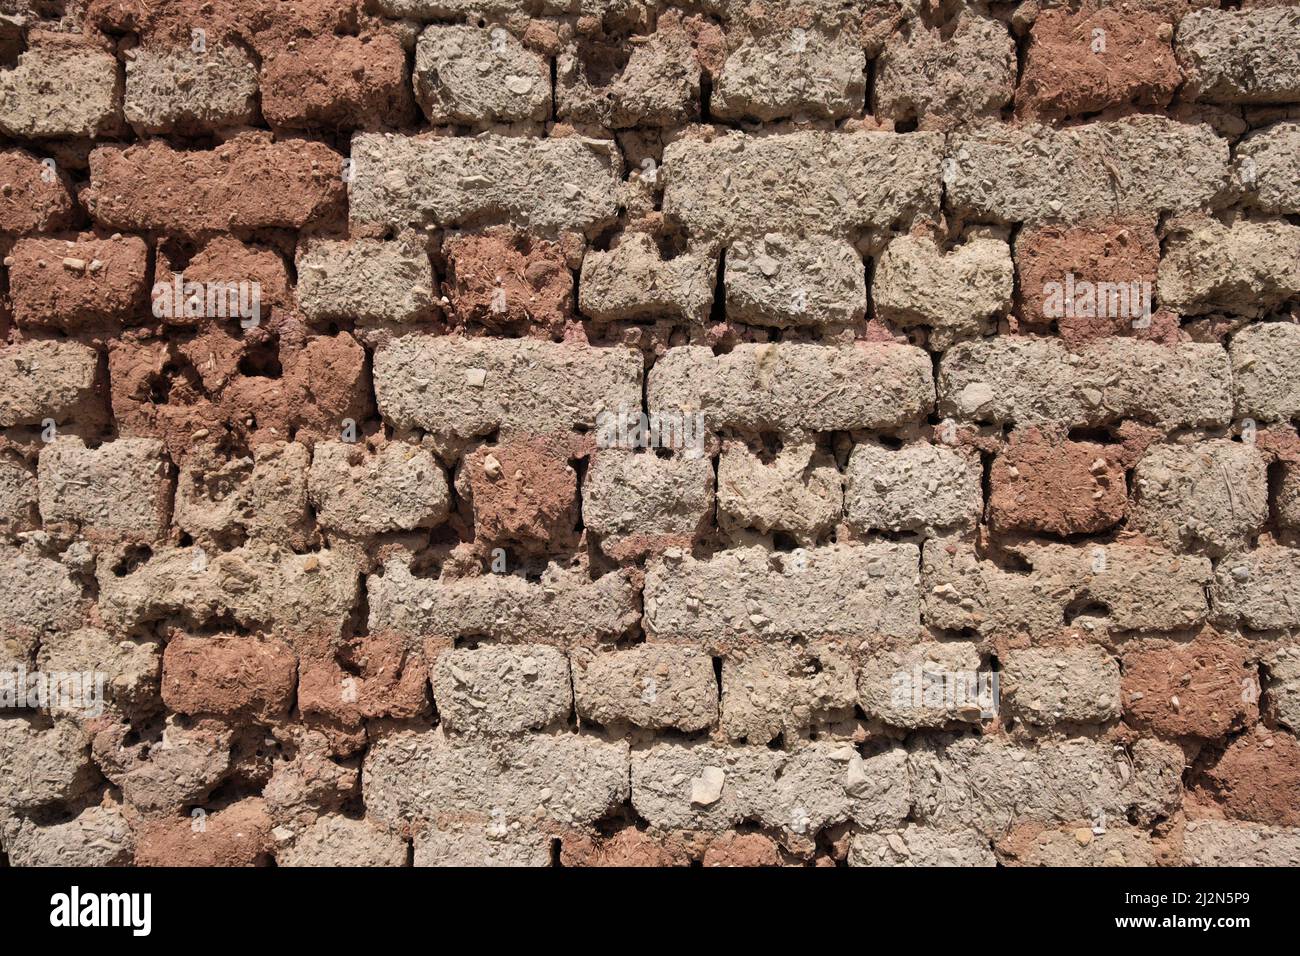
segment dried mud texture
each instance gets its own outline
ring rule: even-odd
[[[1296,865],[1300,848],[1300,9],[1294,2],[723,3],[395,0],[82,0],[0,8],[0,866],[1121,866]],[[9,692],[17,676],[59,678],[52,692]]]

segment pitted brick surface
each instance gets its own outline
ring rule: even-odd
[[[1300,856],[1300,11],[1295,1],[529,0],[17,0],[0,9],[0,866],[1296,865]],[[57,680],[17,694],[16,677]]]

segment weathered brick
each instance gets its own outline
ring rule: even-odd
[[[927,533],[939,530],[970,527],[978,521],[981,510],[981,466],[979,460],[971,454],[923,442],[909,443],[896,450],[869,441],[854,446],[846,472],[845,512],[847,521],[859,530],[909,531]]]
[[[1075,425],[1100,425],[1128,417],[1165,426],[1222,426],[1232,418],[1231,390],[1233,378],[1225,351],[1216,344],[1187,343],[1171,347],[1127,338],[1107,338],[1070,353],[1057,339],[1005,337],[956,345],[945,354],[939,368],[938,387],[940,413],[977,421],[1026,425],[1054,422]]]
[[[439,654],[431,667],[432,688],[442,725],[448,733],[458,735],[492,735],[515,734],[563,721],[572,711],[572,692],[569,662],[562,652],[550,646],[525,644],[510,646],[488,644],[475,649],[448,649]]]
[[[416,48],[413,82],[420,105],[431,124],[482,124],[494,122],[542,121],[550,115],[552,91],[549,63],[525,47],[504,27],[497,25],[488,30],[472,25],[433,25],[421,32]]]
[[[6,383],[0,393],[0,427],[39,425],[48,417],[59,424],[93,422],[102,416],[103,401],[98,385],[98,358],[94,348],[69,340],[31,340],[0,348],[0,379]]]
[[[1160,116],[1138,116],[1107,122],[1098,122],[1060,130],[1034,125],[1014,127],[997,124],[954,135],[948,146],[945,173],[948,203],[964,218],[1002,222],[1074,221],[1091,217],[1190,211],[1215,202],[1228,186],[1228,145],[1207,126],[1184,125]]]
[[[408,646],[402,635],[386,632],[352,636],[327,656],[305,657],[300,661],[297,702],[299,711],[305,719],[320,717],[359,730],[366,720],[387,719],[411,720],[425,715],[429,710],[427,693],[428,671],[423,653]]]
[[[644,644],[627,650],[602,653],[583,650],[575,651],[572,659],[574,693],[579,719],[606,726],[630,725],[655,730],[674,729],[689,733],[709,729],[716,724],[718,717],[718,687],[711,657],[693,648]]]
[[[119,126],[122,91],[115,58],[110,54],[73,36],[47,33],[33,34],[29,36],[30,46],[18,56],[16,65],[0,72],[0,132],[13,137],[28,138],[72,137],[91,138],[112,133]]]
[[[859,867],[891,866],[914,867],[994,867],[997,863],[987,838],[972,830],[939,830],[910,824],[901,830],[876,833],[854,833],[849,849],[848,866]]]
[[[176,616],[194,628],[209,625],[228,617],[244,628],[267,628],[293,645],[301,653],[316,652],[332,644],[344,627],[358,595],[358,571],[349,553],[327,549],[298,555],[277,544],[255,542],[229,551],[208,555],[199,547],[162,548],[136,569],[115,574],[112,560],[101,560],[97,572],[100,608],[106,621],[120,628]]]
[[[1300,626],[1300,550],[1280,546],[1264,545],[1255,550],[1227,556],[1218,563],[1211,597],[1216,615],[1228,622],[1235,622],[1251,629],[1262,630]]]
[[[861,114],[866,88],[866,62],[861,48],[850,36],[817,29],[800,29],[767,35],[756,34],[728,53],[719,74],[715,77],[709,112],[717,118],[732,120],[752,119],[771,121],[786,117],[836,119]]]
[[[1128,724],[1171,737],[1196,737],[1211,740],[1253,723],[1258,715],[1259,682],[1249,654],[1242,646],[1215,638],[1211,635],[1188,643],[1147,640],[1125,645],[1122,653],[1124,712]]]
[[[247,537],[288,544],[295,548],[306,548],[314,538],[308,491],[308,477],[312,453],[300,442],[280,442],[258,445],[251,456],[227,459],[213,445],[200,446],[188,457],[178,476],[173,523],[208,548]]]
[[[481,233],[452,234],[444,243],[443,251],[446,261],[443,290],[449,302],[450,318],[457,327],[478,324],[492,331],[517,329],[559,334],[574,316],[574,279],[561,243],[539,238],[528,232],[507,227],[492,227]]]
[[[202,828],[196,827],[191,816],[154,820],[143,824],[138,832],[135,862],[137,866],[190,867],[201,866],[242,867],[266,865],[271,856],[273,843],[272,825],[263,800],[259,798],[246,798],[219,810],[204,815]]]
[[[762,533],[781,532],[792,534],[801,544],[813,544],[840,521],[843,510],[843,478],[830,454],[819,449],[813,439],[790,436],[769,462],[742,440],[725,440],[719,457],[717,485],[717,521],[722,530],[735,533],[752,528]]]
[[[888,226],[895,221],[934,213],[939,205],[941,136],[929,133],[914,134],[797,132],[758,138],[731,133],[711,139],[683,138],[665,148],[663,213],[686,226],[693,243],[714,247],[774,232],[794,237],[828,235],[849,238],[861,230]]]
[[[52,559],[13,547],[0,545],[0,648],[4,653],[3,662],[29,662],[39,641],[49,634],[72,632],[82,623],[84,609],[82,589],[72,578],[70,569]]]
[[[699,453],[694,458],[689,451],[662,458],[652,452],[639,454],[619,449],[603,449],[591,458],[582,488],[584,528],[598,537],[602,551],[620,560],[651,552],[659,552],[670,546],[688,548],[707,531],[714,508],[714,474],[710,460]]]
[[[901,236],[891,241],[877,265],[872,292],[878,315],[902,327],[929,326],[931,347],[941,350],[962,339],[978,337],[987,331],[991,322],[1010,311],[1015,275],[1008,244],[1000,239],[975,237],[946,252],[929,238]]]
[[[33,472],[19,461],[5,457],[0,457],[0,536],[12,536],[39,526],[38,499],[38,484]]]
[[[831,642],[817,642],[806,645],[778,646],[750,646],[733,649],[722,660],[721,730],[731,740],[757,745],[768,744],[782,735],[790,741],[832,724],[851,719],[856,695],[852,665],[843,648]]]
[[[1280,826],[1300,826],[1300,806],[1295,799],[1300,787],[1300,742],[1291,734],[1271,731],[1262,725],[1257,725],[1252,732],[1236,737],[1214,764],[1204,771],[1205,800],[1214,802],[1228,818]]]
[[[390,630],[450,644],[459,638],[510,642],[522,639],[542,640],[563,648],[618,638],[632,628],[639,618],[635,590],[627,572],[614,572],[592,579],[581,571],[563,571],[553,565],[539,582],[530,582],[521,576],[492,574],[480,577],[429,580],[413,575],[408,563],[396,557],[384,563],[382,576],[371,576],[367,581],[370,613],[369,624],[372,633]]]
[[[551,866],[551,841],[544,833],[530,832],[520,834],[517,827],[512,833],[507,824],[493,821],[485,823],[477,820],[471,822],[451,821],[418,829],[414,836],[413,863],[415,867],[521,867],[538,868]]]
[[[903,637],[914,635],[919,630],[918,553],[915,544],[875,542],[863,545],[836,545],[788,553],[775,553],[759,546],[719,552],[705,560],[670,551],[648,568],[645,585],[645,628],[653,640],[698,642],[709,648],[735,641],[828,638],[858,639],[871,633]]]
[[[112,781],[120,787],[126,802],[142,814],[151,817],[166,817],[180,814],[182,810],[203,803],[228,775],[231,763],[232,731],[227,725],[208,719],[192,723],[169,715],[155,743],[166,745],[152,747],[148,741],[134,745],[129,751],[119,740],[108,743],[117,751],[112,757],[122,765],[110,771]],[[107,765],[101,744],[96,742],[95,751],[101,766]],[[182,817],[186,833],[190,830],[193,817]]]
[[[1104,9],[1045,10],[1034,20],[1017,97],[1017,110],[1025,115],[1052,118],[1083,115],[1125,105],[1166,107],[1182,80],[1171,44],[1173,30],[1155,11]]]
[[[1161,303],[1186,315],[1221,311],[1253,317],[1265,314],[1300,293],[1300,227],[1284,222],[1259,222],[1239,221],[1230,227],[1206,217],[1191,217],[1171,223],[1159,271],[1158,293]]]
[[[98,627],[83,627],[75,630],[58,630],[42,636],[37,659],[38,668],[47,672],[81,673],[98,672],[104,675],[104,697],[124,713],[146,712],[155,708],[158,696],[161,653],[159,645],[151,641],[124,640]]]
[[[727,249],[725,280],[726,313],[730,321],[772,327],[805,326],[819,327],[843,325],[862,320],[866,310],[865,267],[860,254],[847,242],[823,239],[815,240],[791,238],[773,232],[752,240],[738,240]]]
[[[1002,656],[1001,690],[1011,715],[1024,722],[1039,727],[1110,722],[1119,718],[1121,710],[1119,665],[1105,649],[1094,645],[1043,647],[1012,650]]]
[[[609,252],[589,251],[583,259],[578,304],[583,315],[598,321],[621,321],[660,318],[679,318],[701,324],[708,318],[714,295],[716,263],[712,257],[687,252],[670,259],[663,258],[652,237],[644,233],[631,233],[623,236],[616,247]]]
[[[121,438],[92,449],[77,437],[60,437],[43,447],[39,458],[40,510],[46,522],[68,521],[80,525],[83,532],[153,541],[165,536],[170,520],[172,497],[171,471],[160,442],[149,439]]]
[[[162,230],[187,236],[219,231],[276,228],[296,229],[339,213],[343,203],[343,157],[321,143],[302,140],[271,141],[266,134],[248,133],[227,141],[211,150],[177,150],[159,139],[129,146],[103,146],[90,153],[90,186],[81,196],[94,219],[106,227],[134,231]]]
[[[27,818],[11,817],[4,825],[4,845],[12,867],[103,867],[129,865],[133,860],[134,836],[125,818],[117,806],[90,806],[69,821],[42,826]]]
[[[73,240],[25,238],[14,244],[9,271],[10,290],[16,322],[21,326],[50,327],[73,330],[99,322],[128,321],[138,318],[144,304],[148,253],[147,245],[138,237],[98,238],[88,234]]]
[[[1179,748],[1144,738],[1133,746],[1131,756],[1107,743],[1081,738],[1042,743],[1028,748],[1001,739],[964,736],[952,738],[934,737],[919,739],[908,754],[909,770],[914,800],[913,817],[917,823],[944,829],[969,828],[993,839],[1016,823],[1093,820],[1103,814],[1109,819],[1131,818],[1147,824],[1174,811],[1182,796],[1181,777],[1184,759]]]
[[[7,770],[0,778],[0,809],[21,811],[36,810],[79,798],[90,788],[98,777],[90,758],[87,737],[76,721],[56,720],[53,725],[42,727],[40,721],[21,716],[0,718],[0,761]]]
[[[1164,551],[1138,545],[1118,544],[1087,546],[1025,544],[1013,553],[1029,570],[1007,570],[994,560],[981,558],[970,543],[936,537],[925,544],[922,559],[922,584],[925,622],[931,626],[955,630],[971,628],[982,634],[1007,633],[1051,635],[1080,615],[1118,630],[1172,631],[1192,627],[1203,621],[1208,613],[1205,589],[1212,575],[1208,558],[1193,556],[1176,557]]]
[[[356,36],[323,35],[297,36],[288,49],[276,49],[263,58],[260,74],[260,101],[263,114],[274,129],[302,129],[320,127],[348,129],[398,125],[413,118],[414,108],[406,74],[406,57],[400,39],[388,32],[371,32]]]
[[[366,811],[380,823],[395,824],[412,820],[436,820],[443,815],[478,820],[508,829],[515,823],[531,829],[548,822],[572,825],[589,824],[629,797],[628,745],[572,733],[532,734],[485,743],[456,743],[437,731],[401,730],[372,741],[362,768]]]
[[[140,135],[180,132],[195,133],[252,124],[258,87],[258,70],[245,50],[233,43],[207,46],[201,53],[184,46],[171,49],[151,45],[136,48],[127,56],[124,113],[126,119]]]
[[[1189,821],[1185,831],[1183,845],[1184,862],[1189,865],[1204,866],[1258,867],[1293,867],[1300,864],[1300,827],[1275,827],[1252,823],[1204,819]]]
[[[905,751],[898,747],[864,758],[849,744],[812,743],[791,754],[755,746],[727,748],[706,744],[658,743],[631,751],[631,796],[633,808],[656,829],[726,830],[749,818],[803,837],[838,823],[853,822],[869,830],[898,826],[909,812],[911,799]]]
[[[1250,133],[1238,144],[1236,151],[1238,177],[1247,191],[1247,200],[1263,211],[1278,214],[1295,214],[1300,212],[1300,122],[1281,122]]]
[[[1159,328],[1152,313],[1161,249],[1152,220],[1129,218],[1092,220],[1073,225],[1045,224],[1023,228],[1016,237],[1015,256],[1019,282],[1020,316],[1029,325],[1047,327],[1054,325],[1069,348],[1114,335],[1129,335],[1145,326],[1153,332]]]
[[[1280,647],[1270,653],[1263,661],[1266,677],[1264,684],[1268,713],[1273,720],[1296,733],[1300,733],[1300,650],[1292,645]]]
[[[1256,418],[1264,421],[1287,420],[1300,412],[1300,375],[1295,374],[1300,358],[1300,325],[1280,322],[1267,322],[1248,326],[1235,334],[1229,347],[1232,370],[1232,383],[1238,415]]]
[[[385,419],[398,429],[422,428],[448,444],[498,432],[503,436],[569,431],[578,426],[594,426],[599,412],[641,407],[641,355],[622,347],[598,347],[527,340],[500,340],[406,335],[380,346],[373,357],[377,404]]]
[[[708,430],[727,428],[778,432],[892,428],[921,418],[933,408],[932,367],[926,352],[912,346],[870,343],[843,347],[790,343],[742,344],[719,356],[705,346],[683,346],[671,349],[649,371],[647,390],[648,406],[651,411],[677,410],[702,413]]]
[[[875,113],[895,121],[918,120],[922,129],[939,128],[983,116],[996,115],[1012,98],[1016,69],[1015,42],[1003,22],[976,16],[963,16],[950,36],[916,23],[908,33],[889,37],[879,62],[875,91]]]
[[[76,208],[65,173],[61,172],[53,158],[42,159],[22,149],[8,149],[0,152],[0,209],[0,231],[20,235],[55,232],[71,224]]]
[[[983,665],[976,646],[968,642],[939,642],[927,641],[902,649],[874,650],[862,661],[857,681],[857,700],[865,715],[891,726],[913,730],[923,728],[941,728],[952,723],[975,723],[998,713],[991,677],[980,675],[992,673]]]
[[[1123,464],[1113,447],[1091,442],[1076,442],[1031,428],[1014,430],[1004,451],[997,455],[990,470],[989,521],[993,530],[1042,532],[1061,536],[1102,531],[1124,519],[1127,506],[1127,488]]]
[[[176,712],[188,714],[250,715],[268,721],[288,711],[296,681],[296,661],[291,650],[279,641],[233,636],[197,637],[178,635],[169,641],[163,657],[162,695],[167,706]]]
[[[481,446],[463,458],[456,474],[456,489],[462,509],[471,509],[475,540],[527,554],[546,553],[572,547],[576,543],[579,506],[577,473],[570,463],[572,452],[563,439],[542,437]]]
[[[407,842],[399,836],[364,819],[355,819],[336,814],[321,815],[307,831],[298,836],[291,847],[276,851],[276,865],[282,867],[400,867],[406,865],[408,854]]]
[[[353,224],[399,228],[428,225],[466,227],[504,222],[548,235],[565,229],[594,234],[616,215],[619,161],[610,144],[579,137],[529,139],[489,135],[479,137],[415,138],[376,134],[357,134],[352,140],[349,214]]]
[[[1268,484],[1265,461],[1255,445],[1225,440],[1182,445],[1153,445],[1138,463],[1133,475],[1134,505],[1130,517],[1132,527],[1173,550],[1205,550],[1213,556],[1245,547],[1262,528],[1269,518]]]
[[[1185,76],[1184,96],[1222,103],[1285,103],[1300,100],[1300,29],[1300,11],[1287,5],[1272,8],[1237,10],[1204,9],[1191,12],[1178,23],[1176,53]]]
[[[443,471],[428,451],[400,441],[386,442],[373,451],[357,444],[331,441],[317,443],[314,448],[309,483],[309,493],[321,527],[348,536],[364,537],[389,532],[436,526],[446,518],[449,505],[449,488]]]
[[[1147,831],[1132,826],[1116,826],[1110,823],[1094,827],[1089,822],[1080,820],[1073,825],[1047,825],[1032,823],[1019,825],[996,843],[999,859],[1007,866],[1063,867],[1152,867],[1159,864],[1159,848]]]
[[[313,320],[350,319],[371,322],[409,322],[428,317],[433,307],[434,279],[428,255],[422,250],[405,246],[401,243],[358,239],[349,241],[323,240],[307,242],[299,247],[296,259],[298,300],[305,314]]]
[[[673,126],[686,120],[695,112],[699,94],[700,68],[679,11],[666,10],[659,14],[653,32],[625,45],[606,40],[607,49],[593,49],[582,43],[562,49],[555,61],[557,116],[566,121],[598,124],[618,129],[636,126]]]

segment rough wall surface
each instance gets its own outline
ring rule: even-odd
[[[0,17],[0,652],[0,850],[7,865],[1164,865],[1300,864],[1300,6],[1245,0],[744,2],[740,0],[11,0]]]

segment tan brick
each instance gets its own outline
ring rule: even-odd
[[[769,462],[742,441],[724,440],[718,464],[717,493],[717,520],[721,529],[735,534],[751,527],[761,533],[782,532],[792,534],[801,544],[811,545],[828,532],[840,521],[843,511],[844,479],[830,454],[819,449],[812,439],[791,436]]]
[[[939,203],[941,135],[926,133],[916,134],[798,132],[757,138],[733,132],[710,140],[682,138],[664,150],[664,214],[684,224],[694,242],[713,247],[766,234],[851,236],[860,229],[885,226],[898,219],[935,212]]]
[[[568,717],[572,709],[572,688],[568,660],[562,652],[550,646],[525,644],[509,646],[487,644],[475,649],[454,649],[443,651],[431,664],[431,680],[434,698],[442,724],[448,733],[459,735],[494,735],[513,734],[554,724]]]
[[[1176,53],[1186,79],[1185,96],[1223,103],[1285,103],[1300,100],[1300,12],[1291,7],[1281,6],[1274,8],[1235,10],[1195,10],[1180,21],[1177,30]]]
[[[73,36],[34,32],[28,36],[29,45],[12,68],[0,72],[0,131],[10,136],[24,138],[78,137],[91,138],[111,133],[119,126],[122,91],[115,58],[110,54]]]
[[[616,192],[619,160],[609,144],[577,137],[535,139],[495,136],[421,139],[379,134],[357,134],[352,140],[352,177],[349,196],[349,214],[353,224],[399,227],[432,225],[465,227],[503,222],[548,234],[568,229],[592,235],[614,218],[617,210]]]
[[[1168,631],[1194,627],[1206,618],[1208,610],[1205,591],[1212,574],[1208,558],[1192,556],[1176,557],[1164,551],[1137,545],[1025,545],[1012,552],[1029,570],[1006,570],[996,561],[980,557],[969,542],[938,538],[925,543],[922,564],[923,617],[930,626],[956,630],[971,628],[981,634],[1010,633],[1049,635],[1063,628],[1076,616],[1117,631],[1135,630]]]
[[[790,343],[741,344],[721,356],[704,346],[683,346],[671,349],[650,369],[647,388],[648,408],[655,413],[670,410],[704,414],[705,427],[711,431],[724,428],[784,432],[893,428],[921,418],[933,407],[932,368],[927,354],[913,346],[874,343],[843,347]]]
[[[140,135],[206,131],[252,124],[259,72],[246,51],[234,44],[212,44],[199,53],[188,47],[169,49],[153,45],[138,47],[127,57],[124,109],[125,118]]]
[[[646,631],[653,640],[697,642],[712,648],[736,641],[798,639],[821,637],[860,638],[866,635],[911,636],[919,630],[918,553],[915,544],[881,542],[862,545],[836,545],[788,553],[775,553],[759,546],[722,551],[705,560],[670,551],[648,568],[644,594]]]
[[[1027,648],[1008,651],[1001,659],[1002,667],[1000,686],[1009,712],[1020,721],[1042,727],[1110,722],[1119,718],[1121,712],[1119,667],[1115,659],[1103,648],[1093,645]]]
[[[412,574],[408,562],[396,557],[384,563],[382,576],[372,576],[367,580],[372,634],[389,630],[447,643],[462,637],[500,641],[541,640],[564,648],[623,636],[639,619],[635,589],[627,572],[611,572],[593,580],[581,571],[564,571],[553,565],[539,582],[530,582],[521,576],[493,574],[480,577],[427,580]]]
[[[517,824],[527,832],[549,822],[573,825],[589,824],[629,797],[628,747],[577,733],[531,734],[486,743],[456,742],[436,731],[401,730],[374,740],[366,754],[363,770],[364,796],[368,813],[380,823],[397,824],[403,821],[435,821],[442,816],[476,819],[505,833]]]
[[[710,459],[687,451],[661,458],[652,451],[640,454],[618,449],[603,449],[590,459],[582,490],[584,527],[599,538],[602,551],[620,560],[645,553],[658,552],[670,546],[690,548],[695,540],[708,530],[714,506],[714,475]]]
[[[0,348],[0,377],[7,385],[0,395],[0,427],[39,425],[48,417],[59,424],[70,423],[85,424],[101,417],[104,404],[98,385],[98,358],[94,348],[69,340],[35,340]]]
[[[939,412],[965,420],[1026,425],[1054,422],[1081,425],[1100,425],[1128,417],[1169,427],[1225,425],[1232,417],[1232,376],[1224,350],[1216,344],[1187,343],[1172,347],[1126,338],[1106,338],[1070,353],[1058,340],[1021,337],[1002,337],[956,345],[943,356],[938,378]]]
[[[693,648],[644,644],[627,650],[602,653],[578,649],[573,655],[573,677],[575,698],[579,719],[606,726],[631,725],[655,730],[674,729],[689,733],[710,729],[718,720],[718,688],[711,657]]]
[[[313,320],[353,318],[368,322],[411,322],[430,316],[433,306],[433,275],[427,252],[395,242],[356,239],[351,241],[317,240],[300,245],[296,258],[298,300],[304,312]]]
[[[598,347],[527,340],[466,339],[407,334],[377,348],[374,359],[374,377],[379,410],[398,429],[421,428],[449,443],[500,431],[503,438],[519,433],[536,435],[594,426],[600,411],[641,407],[641,360],[639,354],[621,347]]]
[[[928,533],[942,529],[969,528],[979,520],[982,502],[980,461],[968,453],[923,442],[910,443],[896,450],[870,442],[862,442],[854,446],[846,473],[845,509],[847,522],[860,530],[910,531]]]
[[[904,750],[895,748],[864,758],[849,744],[813,743],[791,754],[755,746],[726,748],[712,745],[662,742],[633,750],[631,764],[631,795],[633,808],[656,829],[726,830],[749,818],[799,836],[811,835],[836,823],[853,822],[867,829],[897,826],[908,814],[911,801]]]
[[[944,829],[970,828],[994,839],[1015,823],[1092,821],[1104,814],[1111,821],[1129,816],[1147,824],[1174,811],[1182,796],[1181,777],[1184,759],[1179,748],[1144,738],[1134,745],[1132,756],[1106,743],[1082,738],[1045,742],[1031,748],[995,738],[962,736],[918,738],[908,757],[914,800],[913,816],[917,823]]]
[[[728,739],[755,745],[768,744],[782,735],[791,741],[835,723],[852,719],[856,696],[852,665],[843,647],[829,641],[784,647],[755,645],[733,649],[723,658],[721,727]]]
[[[389,532],[436,526],[446,518],[449,505],[449,488],[443,471],[428,451],[400,441],[386,442],[374,450],[356,444],[330,441],[317,443],[314,448],[309,481],[309,493],[321,527],[348,536],[364,537]]]
[[[43,447],[39,458],[40,510],[45,522],[74,522],[86,532],[152,541],[164,537],[169,524],[173,491],[170,467],[160,442],[149,439],[121,438],[91,449],[78,437],[60,437]]]

